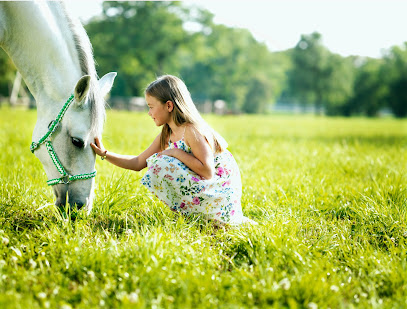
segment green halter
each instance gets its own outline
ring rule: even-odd
[[[50,138],[58,126],[62,119],[65,113],[73,101],[74,95],[72,94],[68,99],[55,119],[49,128],[48,132],[37,142],[32,142],[30,149],[32,153],[38,148],[45,142],[46,147],[49,154],[52,160],[58,171],[62,177],[53,179],[47,181],[47,184],[51,186],[58,184],[67,184],[75,180],[81,180],[88,179],[92,178],[96,176],[96,171],[90,173],[74,175],[69,175],[66,171],[62,164],[59,160],[50,140]]]

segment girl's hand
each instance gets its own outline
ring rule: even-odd
[[[97,155],[101,156],[105,155],[106,151],[106,150],[103,145],[101,141],[100,141],[98,137],[95,138],[95,143],[92,143],[91,141],[90,145],[94,151]]]
[[[158,153],[158,156],[166,155],[169,156],[174,157],[175,153],[175,150],[177,149],[167,149],[163,151]]]

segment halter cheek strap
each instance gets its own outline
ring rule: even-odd
[[[55,131],[62,119],[67,110],[73,101],[74,95],[72,94],[68,99],[60,111],[56,118],[52,123],[47,132],[38,142],[32,142],[30,149],[32,153],[37,149],[44,143],[52,161],[56,167],[61,176],[60,178],[51,179],[46,182],[50,186],[58,184],[67,184],[75,180],[81,180],[88,179],[92,178],[96,176],[96,171],[89,173],[74,175],[69,175],[58,158],[58,157],[51,143],[50,138]]]

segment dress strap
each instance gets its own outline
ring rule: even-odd
[[[170,145],[172,143],[171,140],[171,130],[169,134],[169,139],[168,144]],[[184,128],[183,134],[181,140],[184,140],[185,130],[186,132],[186,125]]]
[[[186,129],[186,125],[185,125],[183,134],[181,140],[184,140],[184,136]]]

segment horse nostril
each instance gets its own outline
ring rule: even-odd
[[[84,205],[84,203],[75,203],[76,206],[79,211]]]
[[[73,209],[79,210],[84,206],[86,205],[86,202],[85,202],[79,198],[76,198],[68,194],[68,203],[70,207],[73,211]]]

